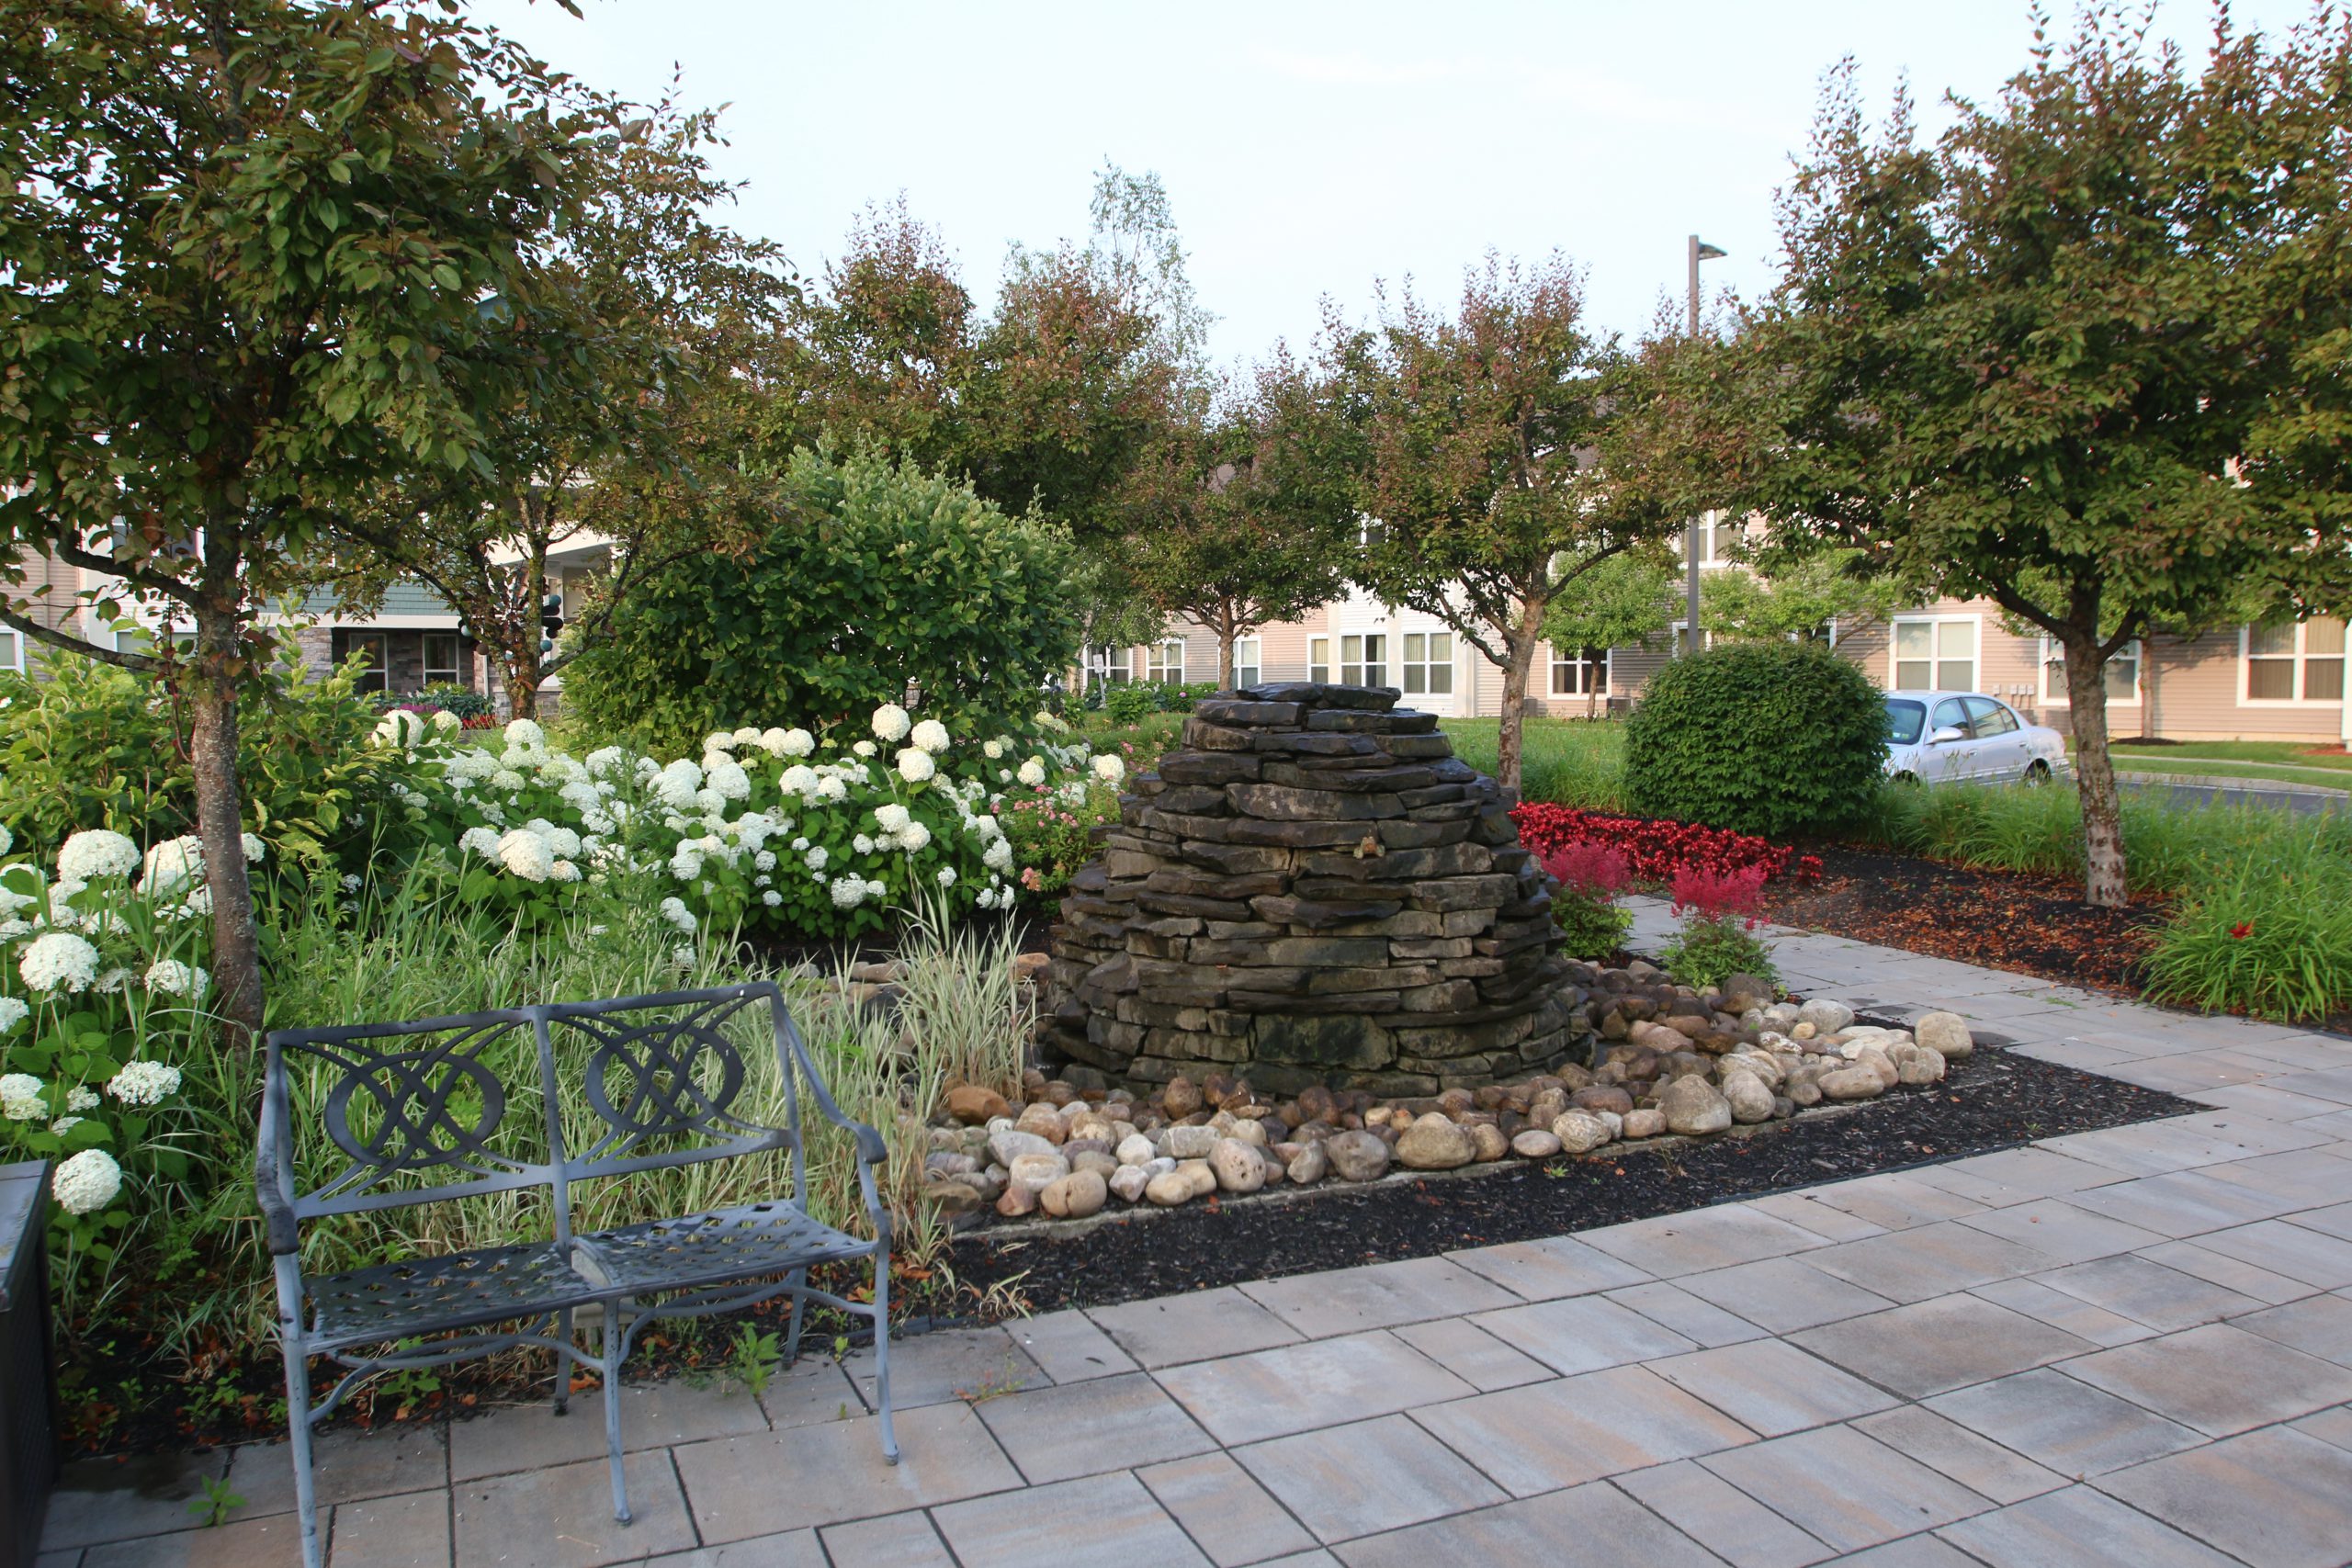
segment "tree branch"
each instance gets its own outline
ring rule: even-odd
[[[162,669],[162,662],[149,656],[106,649],[33,620],[17,613],[5,602],[0,600],[0,623],[48,646],[84,656],[132,671],[150,672]]]

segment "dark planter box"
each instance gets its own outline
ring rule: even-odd
[[[48,1164],[39,1161],[0,1166],[0,1568],[30,1568],[39,1548],[50,1491],[57,1472],[46,1262],[46,1226],[48,1219]]]

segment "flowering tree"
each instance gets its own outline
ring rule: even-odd
[[[164,0],[131,7],[89,0],[20,0],[0,33],[0,300],[9,357],[0,396],[0,621],[38,640],[133,668],[164,670],[189,707],[200,829],[213,898],[213,965],[222,1013],[246,1030],[260,1025],[262,982],[242,840],[237,704],[266,661],[253,619],[273,595],[302,586],[299,564],[356,497],[395,471],[472,464],[501,371],[492,345],[526,245],[561,212],[580,119],[559,105],[546,68],[495,35],[433,7],[338,1]],[[143,601],[175,632],[148,651],[95,648],[34,614],[27,578],[44,554],[107,577],[115,611]]]
[[[1643,542],[1670,533],[1675,521],[1602,454],[1613,439],[1621,400],[1612,389],[1626,365],[1584,321],[1581,277],[1563,256],[1530,267],[1492,257],[1467,276],[1456,314],[1443,318],[1407,291],[1374,332],[1330,325],[1331,359],[1360,430],[1358,502],[1370,522],[1352,577],[1386,602],[1433,614],[1505,672],[1497,774],[1508,788],[1518,786],[1527,682],[1549,604],[1579,578]]]
[[[1956,104],[1957,122],[1931,148],[1917,145],[1906,99],[1873,137],[1843,73],[1826,93],[1812,154],[1782,200],[1786,277],[1733,344],[1690,361],[1690,400],[1721,413],[1725,487],[1766,513],[1781,534],[1856,548],[1871,569],[1962,596],[1986,596],[2063,649],[2083,812],[2087,901],[2119,907],[2128,896],[2118,793],[2109,750],[2105,664],[2154,625],[2197,630],[2241,613],[2250,592],[2274,613],[2306,613],[2352,597],[2352,502],[2343,455],[2352,423],[2352,158],[2346,155],[2344,107],[2352,100],[2352,24],[2324,10],[2282,41],[2232,35],[2225,12],[2201,70],[2098,8],[2064,51],[2045,43],[1993,105]]]

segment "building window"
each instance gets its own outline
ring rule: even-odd
[[[1329,637],[1315,637],[1309,638],[1309,681],[1317,683],[1327,683],[1330,681],[1329,641]]]
[[[1261,669],[1261,644],[1260,638],[1252,637],[1236,639],[1233,652],[1233,680],[1236,687],[1253,686],[1260,683]]]
[[[1702,568],[1724,566],[1733,562],[1745,536],[1745,526],[1719,512],[1709,512],[1702,514],[1695,528]],[[1690,531],[1687,529],[1678,537],[1677,551],[1687,554]]]
[[[1402,691],[1408,694],[1451,695],[1453,689],[1453,648],[1451,632],[1417,633],[1404,633],[1401,669]]]
[[[11,628],[0,628],[0,671],[22,671],[25,668],[23,641],[20,634]]]
[[[1581,696],[1606,695],[1609,688],[1609,654],[1605,648],[1586,648],[1579,652],[1555,648],[1551,662],[1551,694],[1557,696],[1577,695]]]
[[[2305,621],[2248,626],[2242,632],[2245,677],[2244,700],[2250,703],[2341,702],[2345,695],[2346,622],[2329,617],[2313,617]]]
[[[355,690],[361,693],[383,693],[389,690],[389,638],[383,632],[353,632],[343,633],[345,659],[356,653],[365,657],[367,664],[356,682]]]
[[[2141,644],[2135,640],[2118,652],[2106,665],[2104,678],[2109,705],[2131,705],[2140,702]],[[2066,705],[2069,701],[2063,649],[2053,638],[2041,638],[2042,700],[2045,704]]]
[[[1131,665],[1125,649],[1108,646],[1097,646],[1087,649],[1086,668],[1089,687],[1095,687],[1125,683],[1131,680]]]
[[[1385,634],[1345,634],[1341,637],[1341,684],[1352,686],[1385,687],[1388,684],[1385,651],[1386,640]]]
[[[1893,690],[1971,690],[1976,683],[1978,620],[1976,616],[1898,618],[1894,624],[1892,644]]]
[[[1181,684],[1184,679],[1184,661],[1185,645],[1182,639],[1170,638],[1149,646],[1147,651],[1147,678],[1152,682],[1169,684]]]
[[[423,638],[421,680],[426,684],[464,684],[460,653],[460,638],[459,634],[426,632]]]
[[[1671,625],[1671,655],[1678,658],[1684,652],[1687,634],[1687,622],[1677,621]],[[1699,646],[1702,650],[1713,648],[1717,640],[1715,632],[1711,629],[1701,632]]]

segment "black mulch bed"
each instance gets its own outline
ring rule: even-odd
[[[1101,1305],[1312,1271],[1435,1255],[1452,1249],[1528,1240],[1993,1151],[2043,1138],[2211,1109],[2177,1097],[1996,1049],[1981,1049],[1935,1087],[1898,1090],[1872,1102],[1714,1140],[1448,1177],[1195,1204],[1114,1220],[1068,1235],[980,1229],[956,1241],[951,1264],[962,1286],[985,1289],[1010,1281],[1033,1311]]]
[[[1821,880],[1806,886],[1773,886],[1765,891],[1765,914],[1775,922],[2110,992],[2137,996],[2141,966],[2166,914],[2164,902],[2142,894],[2127,909],[2109,909],[2084,904],[2079,881],[1966,868],[1908,856],[1836,846],[1814,848],[1823,863]]]

